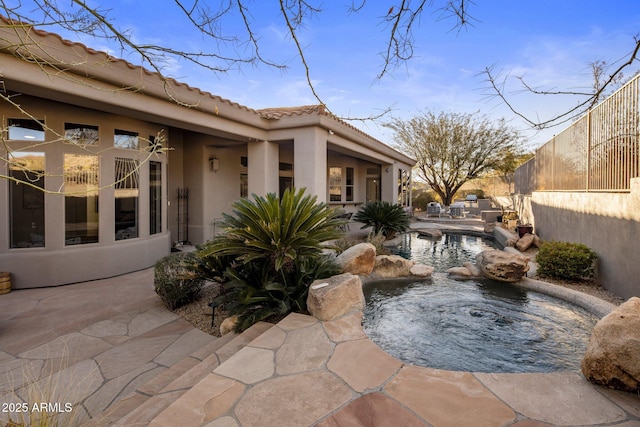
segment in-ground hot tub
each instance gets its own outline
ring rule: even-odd
[[[527,290],[517,285],[486,280],[457,281],[447,277],[446,269],[475,259],[476,255],[483,250],[495,248],[493,242],[481,237],[458,234],[446,234],[440,239],[423,239],[412,233],[407,235],[399,250],[400,254],[436,268],[431,280],[415,281],[390,280],[366,284],[364,288],[367,303],[364,312],[363,326],[370,339],[391,355],[407,363],[441,369],[478,372],[547,372],[578,369],[597,316],[568,302],[537,292]]]

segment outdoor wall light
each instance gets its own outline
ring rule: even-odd
[[[210,157],[209,160],[210,171],[215,172],[217,172],[219,169],[219,159],[215,157]]]

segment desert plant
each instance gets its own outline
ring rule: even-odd
[[[254,200],[240,199],[232,205],[234,215],[224,214],[222,226],[224,233],[216,238],[202,255],[230,256],[237,262],[244,264],[256,261],[265,261],[274,272],[287,272],[297,257],[319,255],[323,249],[322,243],[342,236],[339,226],[345,222],[338,218],[339,213],[324,203],[317,203],[317,196],[304,195],[304,190],[291,190],[287,189],[280,199],[274,194],[269,194],[265,197],[254,195]]]
[[[541,276],[548,276],[554,278],[576,280],[574,279],[593,278],[595,274],[595,264],[597,257],[596,253],[583,244],[557,241],[550,241],[542,244],[541,248],[536,256],[536,261],[539,266],[538,271]]]
[[[236,332],[241,332],[257,322],[275,316],[283,316],[293,311],[305,311],[309,286],[314,280],[330,277],[341,272],[340,268],[329,255],[321,255],[317,257],[300,257],[295,261],[293,270],[285,281],[276,276],[271,276],[262,269],[259,263],[251,263],[229,267],[225,272],[225,277],[229,280],[223,284],[222,294],[215,299],[214,303],[218,306],[222,306],[231,314],[238,315],[238,322],[235,327]]]
[[[225,214],[223,224],[224,233],[218,236],[204,249],[198,252],[198,257],[225,257],[228,265],[224,272],[223,294],[216,300],[218,304],[224,303],[232,314],[238,314],[240,321],[236,329],[242,330],[259,320],[278,314],[283,315],[291,311],[306,309],[306,295],[310,283],[317,278],[327,277],[328,271],[335,272],[331,262],[322,254],[324,242],[336,239],[343,235],[339,228],[343,221],[338,217],[339,213],[324,203],[317,203],[317,197],[304,194],[304,190],[285,190],[281,198],[271,193],[266,196],[254,196],[253,200],[243,199],[233,203],[233,215]]]
[[[200,260],[192,253],[185,254],[173,254],[163,258],[156,263],[154,269],[154,288],[167,308],[172,310],[196,300],[200,294],[204,283],[204,279],[199,269]]]
[[[354,221],[360,222],[364,224],[361,228],[372,227],[375,234],[382,233],[388,239],[393,237],[396,233],[406,231],[409,226],[409,218],[402,206],[384,201],[369,202],[357,212],[354,217]]]

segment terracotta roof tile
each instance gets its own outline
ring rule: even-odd
[[[63,44],[70,47],[78,47],[82,49],[92,56],[102,56],[108,61],[114,64],[120,64],[126,66],[127,68],[141,72],[148,76],[157,78],[173,85],[178,89],[195,92],[235,108],[256,114],[264,119],[273,120],[300,115],[312,115],[325,116],[333,119],[343,125],[372,140],[384,145],[382,142],[372,137],[366,133],[330,112],[325,105],[320,104],[289,107],[266,108],[257,110],[250,108],[229,100],[194,87],[192,87],[187,84],[146,69],[141,66],[135,65],[123,59],[114,57],[105,52],[94,50],[81,43],[67,40],[62,37],[58,34],[35,28],[32,24],[26,23],[17,23],[25,32],[31,31],[40,37],[52,39],[57,39],[59,43]],[[9,27],[15,25],[16,21],[0,16],[0,29],[2,26]]]

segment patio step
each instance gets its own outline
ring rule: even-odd
[[[196,351],[156,377],[138,387],[136,391],[125,397],[115,404],[100,417],[95,418],[101,426],[147,426],[152,419],[217,367],[274,325],[266,322],[259,322],[240,334],[229,333]]]

